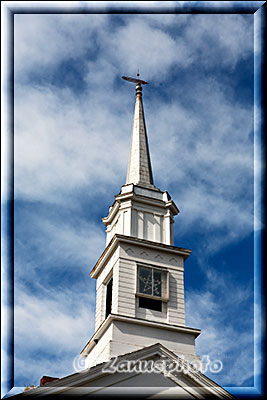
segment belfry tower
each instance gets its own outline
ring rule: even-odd
[[[96,280],[96,301],[95,332],[81,353],[86,359],[86,365],[90,367],[108,360],[112,357],[132,352],[157,343],[161,344],[177,355],[183,356],[188,361],[200,360],[195,352],[195,340],[201,331],[185,326],[184,283],[184,263],[190,254],[190,250],[174,246],[173,233],[174,216],[180,212],[167,191],[162,191],[154,185],[142,99],[142,80],[123,77],[136,83],[136,98],[129,159],[126,183],[122,186],[119,194],[115,196],[115,202],[109,209],[108,215],[102,220],[106,227],[106,247],[89,275]]]

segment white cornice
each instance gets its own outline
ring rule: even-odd
[[[179,209],[171,198],[168,192],[163,192],[141,187],[140,186],[131,184],[126,186],[128,190],[122,191],[117,195],[115,196],[115,200],[112,206],[110,207],[108,215],[106,217],[102,218],[102,222],[106,225],[110,224],[118,211],[120,206],[121,202],[132,200],[141,203],[154,207],[165,208],[169,208],[173,215],[177,215],[179,213]]]
[[[107,216],[103,218],[102,217],[102,222],[107,226],[112,220],[116,214],[119,209],[119,205],[120,203],[116,200],[112,206],[111,207]]]
[[[103,252],[95,265],[91,271],[89,275],[93,278],[97,278],[102,270],[102,269],[107,261],[111,256],[117,247],[120,242],[122,243],[137,244],[141,246],[159,250],[178,255],[183,257],[185,261],[191,253],[191,250],[178,247],[157,242],[150,241],[129,236],[115,234]]]
[[[193,335],[195,338],[198,337],[201,332],[201,330],[193,328],[175,325],[170,325],[170,324],[153,321],[149,321],[144,319],[133,317],[126,316],[115,314],[110,314],[104,321],[97,330],[86,345],[81,352],[81,356],[87,356],[90,351],[96,346],[96,342],[101,338],[113,321],[118,321],[127,323],[134,324],[167,330],[174,331],[191,335]]]

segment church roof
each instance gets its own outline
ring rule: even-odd
[[[133,124],[129,158],[126,182],[126,184],[132,184],[139,185],[147,187],[154,188],[154,185],[148,143],[142,98],[142,87],[140,83],[136,83],[136,99]]]
[[[69,395],[82,396],[85,398],[98,395],[108,395],[125,396],[125,393],[137,394],[143,398],[147,398],[152,395],[169,393],[176,394],[178,398],[204,398],[208,397],[226,399],[233,399],[234,397],[219,385],[204,375],[181,357],[177,357],[174,353],[159,343],[157,343],[139,350],[116,357],[107,362],[102,363],[95,366],[67,376],[15,396],[25,397],[26,396],[40,396]]]

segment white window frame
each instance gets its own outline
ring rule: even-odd
[[[137,272],[136,291],[136,296],[141,297],[149,298],[165,302],[168,302],[169,298],[169,272],[168,270],[164,268],[156,267],[150,264],[144,264],[138,263],[137,266]],[[165,297],[164,295],[160,296],[151,295],[149,294],[145,294],[141,292],[139,292],[139,268],[145,268],[159,271],[163,274],[161,275],[166,277],[165,286],[166,284]]]

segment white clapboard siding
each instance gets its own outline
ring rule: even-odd
[[[101,284],[97,290],[96,299],[96,311],[95,326],[95,330],[98,328],[104,319],[105,315],[104,316],[105,310],[106,309],[102,306],[105,304],[105,286]]]
[[[125,315],[135,317],[135,296],[136,286],[135,281],[136,283],[136,263],[129,260],[121,259],[119,265],[119,274],[118,297],[118,314]]]
[[[113,279],[112,306],[112,313],[124,315],[167,323],[173,325],[185,325],[184,285],[184,277],[183,264],[179,263],[179,268],[164,263],[171,258],[163,253],[146,251],[137,248],[137,246],[132,246],[129,249],[129,259],[127,252],[119,250],[115,252],[104,268],[97,280],[96,320],[96,330],[103,321],[105,317],[105,313],[106,303],[105,299],[106,295],[106,283],[112,273]],[[144,252],[145,256],[144,262],[153,266],[155,262],[155,254],[160,256],[158,258],[163,267],[169,271],[169,299],[167,303],[163,303],[163,307],[162,312],[139,308],[136,296],[137,266],[140,261],[140,254]],[[139,256],[139,260],[134,259],[137,253]]]
[[[179,271],[171,270],[169,276],[169,291],[168,314],[168,323],[176,325],[185,325],[184,302],[184,295],[183,276],[183,272]]]
[[[156,311],[143,308],[137,308],[137,317],[140,318],[152,321],[167,323],[167,315],[166,308],[164,309],[165,304],[163,304],[163,308],[162,312],[158,312]]]

